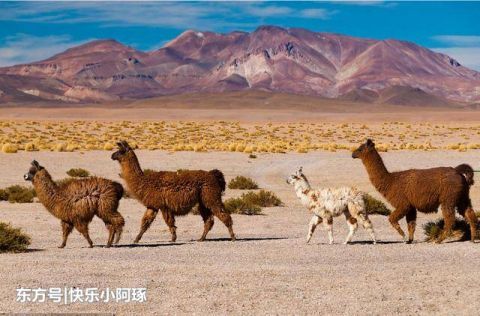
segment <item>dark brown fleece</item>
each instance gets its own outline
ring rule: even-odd
[[[198,204],[200,213],[204,221],[204,232],[200,239],[202,242],[213,225],[213,215],[217,216],[228,228],[232,239],[235,239],[232,227],[232,220],[230,215],[225,212],[221,196],[225,189],[225,181],[222,173],[218,170],[207,171],[199,170],[184,170],[177,172],[166,172],[166,171],[143,173],[136,155],[125,141],[118,144],[120,149],[112,155],[112,159],[120,161],[122,176],[126,183],[129,192],[144,205],[148,208],[142,220],[141,229],[135,241],[138,242],[155,218],[158,211],[160,210],[172,234],[172,241],[176,241],[175,215],[185,215],[192,211],[193,207]]]
[[[383,162],[372,141],[368,140],[352,153],[352,157],[361,159],[367,171],[371,182],[375,187],[389,202],[395,209],[388,218],[393,226],[404,239],[405,235],[398,222],[402,218],[406,216],[409,230],[408,242],[412,242],[415,228],[416,212],[430,213],[437,212],[440,205],[445,221],[445,230],[440,242],[450,233],[455,219],[455,209],[469,221],[473,238],[476,230],[476,221],[469,196],[469,188],[473,181],[473,169],[467,165],[461,165],[456,168],[448,167],[442,167],[426,169],[413,169],[396,172],[389,172]]]

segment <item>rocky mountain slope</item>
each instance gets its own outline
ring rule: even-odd
[[[244,90],[259,90],[317,96],[367,102],[380,102],[403,105],[448,105],[480,102],[480,73],[462,66],[452,58],[409,42],[394,40],[373,40],[328,33],[319,33],[301,29],[287,29],[271,26],[261,26],[251,33],[233,32],[226,34],[188,30],[158,50],[147,52],[142,52],[113,40],[101,40],[74,47],[45,60],[28,64],[0,68],[0,102],[33,102],[41,100],[76,103],[113,101],[121,99],[140,99],[189,92],[218,92]]]

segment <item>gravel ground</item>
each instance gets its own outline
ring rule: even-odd
[[[0,220],[21,227],[32,236],[31,250],[25,254],[0,254],[1,277],[0,294],[0,312],[102,312],[120,314],[332,314],[441,314],[474,315],[480,308],[478,280],[480,273],[478,262],[480,246],[469,242],[453,242],[437,245],[423,242],[422,224],[439,216],[419,214],[415,244],[404,245],[383,216],[371,216],[380,244],[372,245],[366,232],[359,228],[352,245],[341,244],[348,231],[343,217],[334,221],[335,245],[328,245],[325,230],[317,230],[311,243],[307,245],[305,240],[310,214],[301,206],[292,189],[285,182],[285,177],[299,166],[303,166],[306,174],[315,186],[354,185],[377,196],[360,161],[351,159],[348,152],[325,153],[261,155],[256,159],[248,159],[247,155],[234,153],[170,153],[145,151],[138,153],[143,167],[165,170],[175,170],[179,168],[222,169],[228,179],[240,174],[253,177],[261,187],[276,192],[285,203],[285,207],[266,209],[263,216],[234,215],[234,229],[238,237],[238,242],[229,242],[226,228],[217,220],[207,242],[201,243],[194,241],[201,235],[203,224],[199,216],[191,215],[177,219],[178,241],[170,244],[168,230],[161,217],[156,220],[139,245],[132,245],[144,209],[137,201],[126,199],[121,202],[120,211],[126,219],[126,227],[119,247],[104,249],[107,233],[100,219],[95,219],[89,228],[96,247],[88,250],[86,242],[78,232],[71,234],[66,249],[56,249],[62,240],[59,221],[45,211],[41,204],[11,204],[0,201]],[[0,153],[0,164],[3,168],[0,187],[15,184],[26,184],[21,180],[33,157],[50,171],[54,178],[63,178],[67,169],[74,167],[86,168],[97,175],[119,180],[119,165],[111,161],[107,152],[67,153],[19,153],[9,155]],[[74,287],[81,288],[147,288],[147,303],[76,303],[68,304],[16,302],[16,288]],[[394,170],[456,164],[467,162],[478,168],[478,151],[450,152],[401,152],[383,153],[387,166]],[[480,192],[475,185],[471,190],[474,206],[480,205]],[[240,195],[241,191],[227,190],[226,197]]]

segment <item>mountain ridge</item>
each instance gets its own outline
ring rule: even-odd
[[[449,56],[435,52],[411,42],[391,39],[379,40],[360,38],[335,33],[315,32],[299,28],[283,28],[269,25],[259,27],[253,32],[235,31],[223,34],[205,31],[187,30],[157,50],[144,52],[111,39],[95,40],[72,48],[41,61],[0,68],[0,102],[25,101],[31,95],[32,102],[38,99],[76,103],[113,101],[123,99],[140,99],[158,96],[197,92],[222,92],[244,90],[257,90],[333,98],[360,98],[369,102],[391,102],[386,100],[396,100],[400,103],[412,104],[416,95],[422,100],[445,106],[449,104],[472,104],[480,101],[480,73],[465,67]],[[386,90],[390,98],[381,98]],[[392,96],[392,91],[400,93],[399,97]]]

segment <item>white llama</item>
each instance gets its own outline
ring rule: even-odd
[[[308,244],[317,225],[323,222],[327,229],[330,244],[334,243],[333,232],[333,218],[344,214],[346,218],[349,228],[349,232],[344,243],[345,244],[350,242],[358,226],[357,221],[361,223],[365,229],[369,232],[374,244],[376,244],[376,240],[371,221],[368,218],[365,206],[364,197],[365,193],[350,187],[332,188],[312,189],[301,168],[296,172],[287,178],[287,183],[293,185],[296,193],[302,204],[314,213],[309,225],[309,229],[307,237]]]

